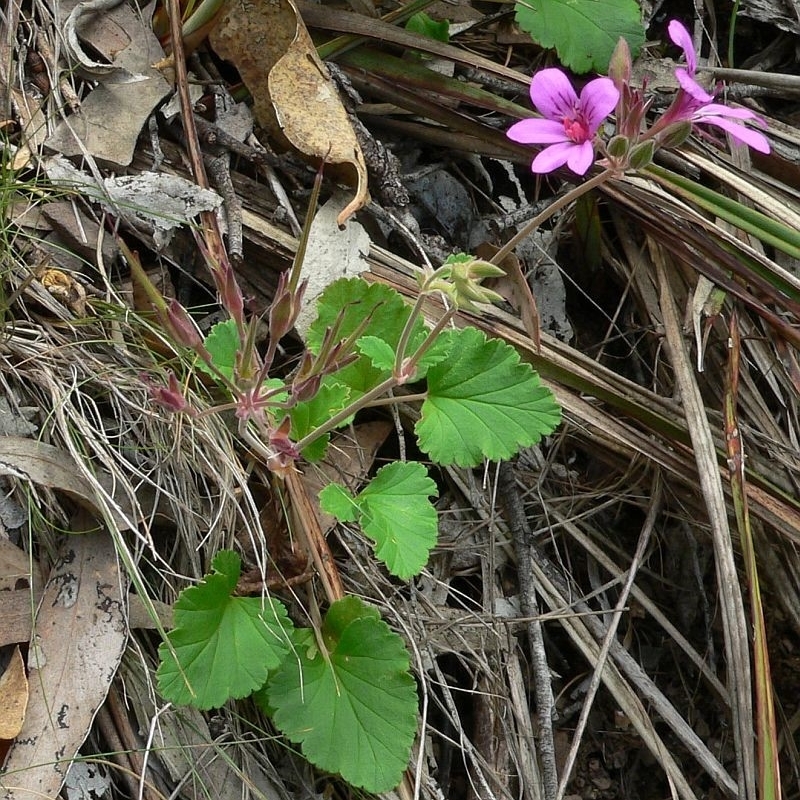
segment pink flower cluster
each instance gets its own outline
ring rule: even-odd
[[[709,125],[718,127],[739,141],[762,153],[770,153],[770,144],[764,134],[743,125],[747,121],[766,128],[764,120],[746,108],[732,108],[715,101],[715,94],[710,94],[696,81],[697,57],[688,31],[679,21],[669,22],[668,32],[673,43],[682,49],[687,66],[674,70],[679,87],[674,101],[649,129],[641,130],[641,123],[650,103],[628,84],[630,73],[630,55],[623,40],[614,56],[623,63],[614,78],[598,78],[587,83],[579,97],[564,72],[554,68],[544,69],[534,75],[530,87],[531,100],[544,119],[527,119],[513,124],[506,134],[513,141],[525,144],[548,145],[533,158],[531,168],[534,173],[548,173],[564,165],[579,175],[584,175],[594,162],[596,146],[611,161],[623,168],[630,165],[617,154],[608,154],[598,132],[608,115],[616,109],[618,129],[632,138],[623,156],[628,157],[638,143],[652,141],[651,148],[674,143],[675,134],[694,125]]]

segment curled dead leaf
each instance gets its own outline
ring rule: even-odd
[[[275,0],[269,3],[243,0],[229,8],[211,37],[212,44],[218,54],[235,65],[254,100],[254,112],[257,122],[280,141],[284,140],[306,156],[338,166],[343,179],[356,187],[355,195],[336,220],[340,226],[369,201],[366,164],[349,118],[324,63],[320,60],[310,36],[292,0]]]
[[[8,665],[0,677],[0,708],[4,709],[0,717],[0,740],[10,740],[15,738],[21,730],[24,722],[29,694],[28,683],[24,663],[19,646],[15,647]]]
[[[80,317],[84,317],[86,313],[86,292],[83,286],[71,276],[61,270],[53,268],[43,268],[38,275],[40,281],[48,293]]]

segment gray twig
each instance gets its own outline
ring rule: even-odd
[[[539,729],[539,752],[541,759],[544,797],[551,800],[557,796],[558,783],[553,726],[556,711],[543,637],[539,607],[532,575],[531,531],[525,514],[521,495],[517,487],[512,464],[504,461],[500,466],[498,478],[498,493],[505,508],[510,532],[513,538],[518,561],[517,570],[520,593],[520,604],[523,615],[529,619],[527,626]]]

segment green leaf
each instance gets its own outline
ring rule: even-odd
[[[428,475],[424,465],[414,462],[395,462],[382,467],[367,486],[356,498],[360,511],[360,523],[365,533],[376,542],[376,557],[384,563],[391,573],[402,579],[407,579],[420,572],[427,562],[431,548],[436,544],[438,530],[436,509],[427,497],[439,495],[436,485]]]
[[[532,36],[533,41],[546,48],[555,48],[562,63],[576,73],[595,72],[606,74],[611,56],[620,36],[627,40],[632,56],[636,57],[645,40],[639,5],[635,0],[519,0],[515,5],[515,18],[518,25]]]
[[[404,326],[412,310],[399,293],[389,287],[379,284],[369,284],[361,279],[339,279],[329,285],[318,299],[318,317],[311,326],[307,338],[308,347],[313,353],[318,354],[326,329],[334,326],[338,321],[340,337],[345,338],[357,330],[364,320],[369,320],[360,338],[375,337],[384,341],[391,349],[396,351]],[[351,402],[391,375],[391,368],[376,368],[368,356],[362,355],[353,363],[335,373],[335,380],[352,388]],[[410,341],[410,349],[417,347],[425,339],[426,331],[423,321],[417,320]]]
[[[345,407],[349,400],[350,390],[345,386],[333,380],[325,378],[313,399],[300,402],[290,409],[290,416],[292,421],[291,436],[293,440],[298,441],[326,422],[336,413]],[[302,455],[309,461],[316,461],[324,457],[330,437],[326,435],[319,438],[303,449]]]
[[[336,646],[336,641],[340,638],[344,631],[352,622],[362,619],[381,620],[381,615],[377,608],[368,604],[354,596],[346,596],[331,606],[325,618],[322,631],[326,646],[332,649]]]
[[[433,365],[437,364],[449,357],[451,349],[451,342],[447,336],[440,334],[429,348],[425,352],[417,365],[417,373],[414,380],[422,379]]]
[[[449,42],[449,20],[436,21],[424,12],[418,12],[409,18],[405,25],[406,29],[445,43]]]
[[[309,647],[296,647],[295,657],[287,658],[267,683],[268,706],[273,710],[273,721],[290,741],[301,744],[305,757],[319,768],[339,774],[352,785],[376,793],[389,791],[398,785],[407,766],[417,724],[417,699],[415,683],[409,672],[409,658],[402,639],[377,617],[377,612],[356,598],[348,597],[333,603],[323,623],[323,639],[328,649],[327,657],[309,642]]]
[[[159,689],[164,698],[178,705],[190,704],[202,710],[222,706],[228,699],[245,697],[264,684],[270,671],[277,667],[289,650],[289,633],[291,623],[282,604],[271,597],[257,598],[231,596],[240,575],[241,560],[236,553],[223,550],[216,555],[212,563],[214,574],[206,575],[202,583],[184,590],[174,605],[174,629],[167,634],[173,650],[164,642],[159,647],[160,665],[157,672]]]
[[[364,336],[357,341],[357,346],[360,352],[369,359],[376,369],[391,371],[395,366],[396,351],[383,340],[373,336]],[[411,381],[418,381],[425,377],[428,369],[433,365],[448,357],[450,351],[449,342],[445,339],[440,334],[424,353],[416,366],[416,371]]]
[[[392,370],[395,362],[396,352],[386,341],[374,336],[365,336],[357,340],[356,344],[360,353],[368,358],[374,367],[379,370]]]
[[[344,522],[358,521],[364,531],[376,544],[375,554],[397,578],[407,579],[419,573],[428,561],[430,550],[436,544],[438,531],[436,509],[427,498],[439,494],[436,485],[422,464],[414,462],[395,462],[382,467],[361,493],[355,497],[344,487],[332,483],[321,491],[319,497],[322,509]]]
[[[445,332],[451,343],[451,357],[431,368],[427,374],[428,391],[416,429],[420,448],[440,464],[454,464],[466,467],[477,466],[485,458],[496,460],[508,459],[523,447],[533,445],[556,429],[561,419],[561,410],[550,390],[541,385],[538,374],[527,363],[521,363],[517,350],[499,339],[489,339],[477,329],[469,327],[459,330]]]
[[[358,519],[359,509],[354,497],[347,488],[335,483],[331,483],[323,488],[318,495],[321,509],[327,513],[334,515],[340,522],[353,522]]]
[[[229,319],[214,325],[204,341],[205,346],[212,357],[212,361],[219,371],[225,375],[229,380],[233,380],[237,352],[241,346],[236,325],[234,319]],[[198,360],[197,365],[200,370],[217,377],[202,360]]]

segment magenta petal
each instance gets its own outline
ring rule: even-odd
[[[677,20],[671,20],[668,26],[668,33],[673,43],[682,49],[687,62],[688,69],[691,75],[695,74],[697,64],[693,41],[687,29]]]
[[[720,128],[728,133],[735,139],[749,146],[759,152],[766,154],[770,153],[771,148],[768,140],[764,135],[759,132],[746,127],[738,122],[719,116],[708,116],[694,121],[700,124],[713,125]]]
[[[551,172],[565,164],[570,156],[571,152],[578,146],[570,142],[564,142],[566,143],[554,144],[546,148],[535,157],[531,166],[531,170],[535,173],[541,174]]]
[[[757,124],[767,128],[766,121],[749,109],[743,108],[734,108],[718,103],[712,103],[704,106],[697,112],[697,116],[711,115],[746,120],[751,120]]]
[[[551,120],[561,120],[565,117],[572,118],[579,103],[577,95],[571,83],[563,71],[554,67],[537,72],[533,77],[530,87],[530,94],[532,102],[541,114]]]
[[[581,176],[585,174],[591,166],[594,160],[594,150],[591,142],[587,141],[579,145],[575,145],[569,155],[567,161],[567,165],[572,171]]]
[[[679,68],[675,70],[675,76],[682,89],[694,99],[699,102],[704,104],[709,103],[714,99],[714,95],[709,94],[705,89],[696,82],[687,71]]]
[[[589,82],[582,90],[579,103],[584,114],[590,131],[592,135],[596,132],[604,120],[615,108],[619,99],[619,91],[610,78],[598,78]]]
[[[512,125],[506,133],[507,137],[513,141],[525,144],[546,144],[569,141],[565,133],[563,123],[546,119],[526,119]]]

